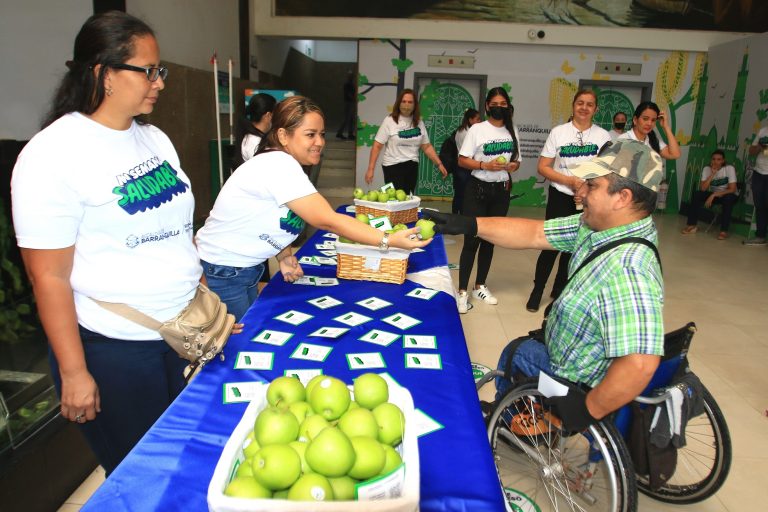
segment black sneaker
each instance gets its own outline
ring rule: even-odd
[[[543,291],[539,289],[535,288],[531,293],[529,298],[526,304],[526,310],[533,313],[537,312],[539,309]]]

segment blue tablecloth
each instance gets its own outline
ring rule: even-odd
[[[362,281],[340,280],[339,286],[319,287],[285,283],[278,272],[245,316],[246,327],[243,333],[231,337],[225,349],[226,361],[216,360],[205,367],[84,506],[83,511],[183,510],[187,512],[207,510],[207,487],[223,447],[246,408],[245,403],[223,404],[223,384],[229,382],[268,381],[283,374],[285,369],[322,368],[324,372],[349,382],[363,371],[350,371],[344,354],[355,352],[380,352],[386,363],[385,371],[410,390],[416,407],[445,427],[419,438],[421,511],[504,511],[503,501],[479,406],[462,327],[452,297],[442,291],[428,301],[404,295],[419,286],[411,281],[399,285]],[[403,334],[435,335],[437,339],[437,350],[404,350],[400,339],[385,347],[357,340],[372,329]],[[374,320],[352,328],[336,340],[306,336],[321,327],[348,327],[331,319],[350,311],[366,315]],[[425,252],[411,255],[408,272],[416,272],[447,264],[442,239],[438,236]],[[271,371],[236,370],[232,367],[240,351],[274,352],[274,365]],[[323,363],[288,358],[301,341],[334,347]],[[440,353],[443,370],[405,369],[405,352]],[[294,336],[282,348],[250,341],[264,329],[293,332]],[[380,320],[395,313],[403,313],[418,319],[423,323],[402,331]],[[313,315],[311,319],[295,327],[274,318],[290,309]],[[330,294],[344,304],[322,311],[305,301]],[[394,305],[372,312],[354,303],[373,296],[386,300]],[[316,254],[315,244],[324,241],[319,231],[304,246],[298,256]],[[336,268],[303,266],[307,275],[334,276]]]

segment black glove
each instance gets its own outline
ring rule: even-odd
[[[552,405],[553,410],[562,421],[563,427],[565,430],[573,432],[580,432],[599,420],[591,416],[586,406],[586,392],[577,385],[557,379],[569,388],[568,392],[566,396],[554,397],[550,398],[548,402]]]
[[[439,233],[455,235],[460,234],[471,236],[477,236],[477,221],[475,217],[471,217],[460,215],[442,213],[436,210],[426,209],[422,209],[422,217],[435,222],[434,230]]]

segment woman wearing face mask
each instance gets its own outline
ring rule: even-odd
[[[508,211],[511,191],[511,174],[519,169],[521,158],[519,148],[519,135],[512,122],[513,110],[506,90],[496,86],[487,93],[485,106],[489,119],[470,127],[459,150],[459,166],[472,171],[465,189],[463,214],[472,217],[505,216]],[[470,307],[467,289],[476,254],[478,253],[478,267],[472,296],[494,306],[499,302],[486,286],[486,279],[490,269],[494,245],[477,237],[465,237],[460,259],[459,290],[457,305],[459,313],[467,313]]]
[[[384,147],[382,166],[385,183],[392,183],[396,189],[401,189],[410,194],[415,193],[418,177],[418,154],[419,148],[436,165],[444,179],[448,173],[431,144],[424,124],[420,117],[418,102],[414,90],[404,88],[397,96],[392,113],[384,119],[376,135],[370,155],[368,167],[365,177],[366,183],[372,183],[374,176],[374,169],[380,153]]]
[[[257,285],[269,258],[276,257],[285,282],[293,282],[304,274],[290,246],[307,223],[364,244],[376,246],[385,251],[388,246],[410,249],[427,245],[428,241],[412,240],[408,237],[417,233],[416,228],[396,232],[388,235],[347,215],[336,213],[310,182],[302,168],[318,164],[325,143],[324,118],[318,106],[306,97],[294,96],[280,102],[274,109],[271,129],[254,157],[238,168],[225,183],[204,226],[198,232],[195,240],[209,288],[218,294],[230,312],[239,320],[257,297]]]
[[[644,143],[658,153],[665,159],[672,160],[678,159],[681,155],[680,148],[668,123],[665,113],[660,111],[659,107],[653,102],[647,101],[639,104],[634,112],[632,129],[620,136],[619,139],[630,139],[639,141]],[[668,145],[658,137],[654,130],[657,120],[664,131],[668,141]]]
[[[578,198],[574,194],[584,182],[569,172],[568,166],[596,156],[601,147],[611,139],[607,131],[593,123],[593,117],[597,110],[597,96],[592,90],[581,90],[576,93],[572,104],[573,112],[571,120],[552,129],[541,152],[537,167],[538,173],[550,182],[545,216],[547,220],[576,214]],[[559,253],[560,258],[557,272],[551,295],[556,300],[567,282],[570,254],[551,250],[546,250],[541,252],[537,260],[533,289],[526,304],[526,309],[530,312],[538,311],[546,283]]]
[[[262,93],[258,93],[251,97],[245,112],[245,116],[241,120],[237,128],[236,141],[236,147],[240,147],[240,154],[235,156],[234,163],[234,169],[254,156],[261,140],[270,129],[272,117],[272,112],[276,104],[276,100],[273,96]]]
[[[627,117],[624,112],[619,111],[614,114],[613,119],[613,126],[609,133],[612,141],[616,141],[625,131]]]

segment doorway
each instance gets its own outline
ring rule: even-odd
[[[594,123],[607,130],[611,130],[614,113],[623,112],[627,115],[627,124],[625,131],[630,129],[635,107],[642,102],[651,100],[653,87],[653,83],[647,82],[614,81],[606,80],[580,80],[578,89],[593,89],[597,94],[599,108],[593,119]]]

